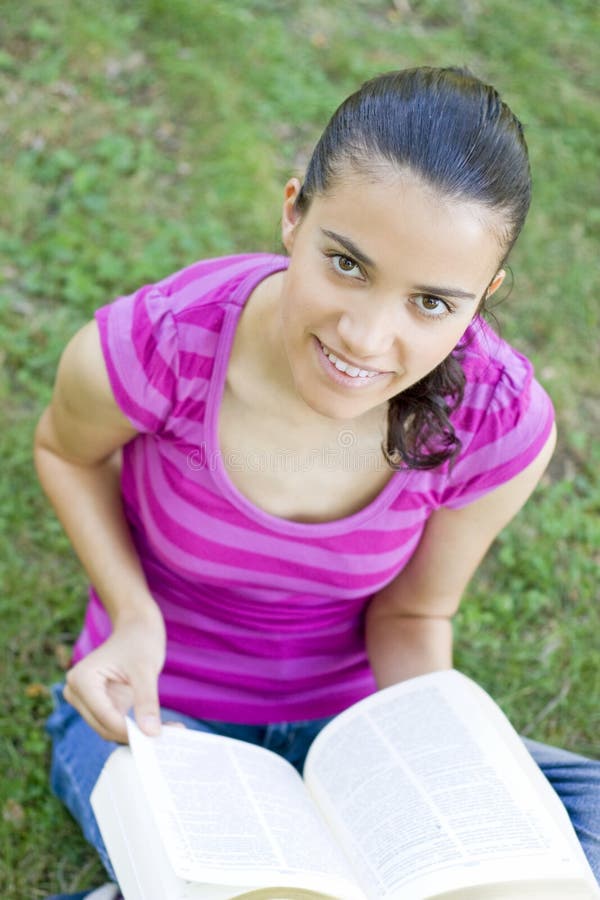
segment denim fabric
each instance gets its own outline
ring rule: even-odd
[[[105,761],[117,745],[101,738],[64,699],[61,684],[53,688],[56,707],[48,720],[47,729],[53,740],[51,783],[53,791],[63,802],[80,825],[86,838],[96,849],[111,879],[116,880],[89,801],[90,794]],[[527,748],[564,804],[598,882],[600,883],[600,762],[524,738]],[[182,722],[189,728],[229,736],[263,746],[283,756],[301,772],[310,744],[330,718],[262,726],[220,723],[210,720],[198,720],[170,710],[162,710],[162,721]]]
[[[68,894],[52,895],[45,900],[125,900],[119,891],[118,886],[112,883],[107,883],[101,887],[73,894]]]
[[[562,749],[524,738],[524,743],[535,761],[558,795],[569,815],[570,819],[598,883],[600,884],[600,760],[593,760]]]

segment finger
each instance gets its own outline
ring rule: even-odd
[[[133,704],[133,692],[130,685],[120,682],[111,681],[106,685],[107,694],[114,708],[124,715],[130,710]]]
[[[77,679],[70,677],[68,672],[64,692],[65,699],[74,706],[89,725],[105,739],[122,743],[127,743],[127,734],[124,715],[117,709],[113,705],[107,696],[103,687],[94,691],[81,689]]]
[[[105,740],[122,744],[128,744],[128,736],[125,724],[125,716],[120,722],[118,726],[110,727],[106,727],[89,712],[84,717],[94,730],[98,732]]]
[[[75,707],[85,721],[104,739],[108,741],[122,743],[127,743],[127,734],[124,717],[115,717],[114,719],[110,716],[105,715],[99,718],[94,714],[89,706],[81,701],[77,693],[65,686],[64,693],[64,697],[71,705]]]
[[[148,675],[138,678],[132,685],[134,700],[134,715],[136,723],[145,734],[152,736],[158,735],[161,729],[160,710],[158,694],[158,681],[156,676]]]

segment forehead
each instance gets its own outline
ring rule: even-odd
[[[368,176],[351,171],[340,177],[326,193],[315,196],[305,216],[315,227],[345,235],[379,266],[384,268],[395,262],[409,263],[416,269],[428,268],[433,273],[449,274],[469,272],[473,279],[493,277],[503,257],[501,234],[502,222],[499,216],[478,202],[450,198],[411,173],[395,172],[388,167],[376,175]]]

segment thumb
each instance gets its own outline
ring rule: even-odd
[[[134,699],[133,707],[135,720],[137,724],[144,733],[150,736],[159,735],[161,728],[160,711],[158,695],[158,689],[157,680],[149,684],[147,679],[146,681],[132,685],[133,689]]]

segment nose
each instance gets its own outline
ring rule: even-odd
[[[396,339],[398,328],[396,317],[386,304],[378,306],[373,302],[368,310],[363,306],[359,309],[344,311],[339,318],[337,330],[344,347],[354,359],[380,358],[388,353]]]

